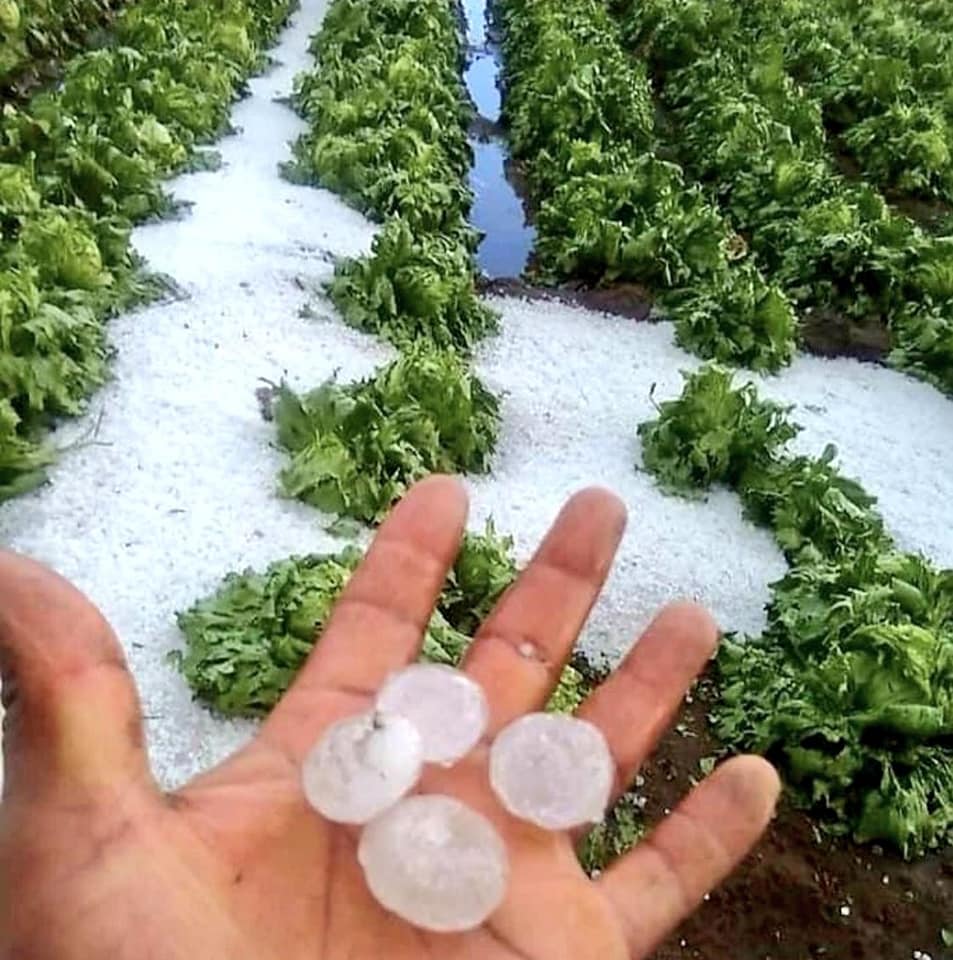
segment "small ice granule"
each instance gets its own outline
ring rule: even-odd
[[[493,825],[483,816],[449,795],[416,795],[403,800],[365,827],[358,848],[358,859],[363,868],[368,887],[381,905],[415,926],[435,932],[454,932],[474,929],[484,922],[503,901],[509,874],[506,847]]]
[[[533,713],[516,720],[501,732],[491,747],[489,764],[491,785],[502,803],[512,814],[550,830],[562,830],[601,820],[608,804],[614,777],[614,766],[607,743],[598,728],[585,721],[559,714]]]
[[[480,686],[460,671],[446,665],[421,663],[412,665],[390,677],[378,694],[377,708],[385,712],[402,716],[415,725],[422,739],[424,762],[450,765],[471,751],[487,728],[489,712],[485,696]]]
[[[302,767],[303,788],[308,801],[322,815],[335,822],[359,824],[367,822],[394,804],[416,785],[422,771],[423,753],[421,738],[415,726],[406,718],[376,710],[345,718],[329,727],[304,760]]]

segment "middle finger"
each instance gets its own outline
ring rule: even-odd
[[[542,708],[555,687],[579,633],[603,585],[625,527],[625,507],[612,493],[596,488],[582,491],[568,501],[528,567],[502,598],[478,632],[464,660],[464,669],[485,691],[490,707],[490,737],[525,712]]]

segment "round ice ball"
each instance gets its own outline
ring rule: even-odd
[[[505,808],[514,815],[549,830],[564,830],[601,820],[608,804],[614,777],[614,764],[606,741],[600,730],[590,723],[569,716],[545,713],[532,713],[524,716],[507,726],[494,741],[490,751],[489,772],[492,787]]]
[[[302,767],[302,783],[308,802],[327,819],[340,823],[363,824],[388,809],[415,786],[421,774],[423,763],[422,741],[416,727],[404,717],[375,710],[346,718],[330,726],[305,758]]]
[[[490,821],[452,796],[436,795],[417,795],[404,799],[364,828],[357,853],[370,891],[382,906],[415,926],[434,932],[459,932],[477,928],[495,911],[504,898],[509,872],[505,845]]]
[[[489,713],[486,698],[480,686],[459,670],[440,664],[419,663],[410,666],[391,676],[379,692],[376,706],[382,711],[404,717],[414,724],[422,738],[424,762],[451,765],[471,751],[487,729]]]

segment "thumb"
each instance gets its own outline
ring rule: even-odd
[[[138,696],[118,641],[103,617],[81,593],[56,574],[31,560],[0,550],[0,670],[4,708],[4,798],[28,797],[51,790],[87,794],[149,780]]]

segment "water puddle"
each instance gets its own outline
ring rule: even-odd
[[[475,104],[481,118],[494,123],[499,123],[501,111],[501,94],[497,84],[499,66],[495,54],[488,52],[473,52],[471,61],[464,75],[465,82],[471,98]]]
[[[473,128],[469,138],[474,155],[474,163],[470,173],[470,185],[474,195],[471,223],[485,235],[477,251],[478,266],[491,279],[520,277],[526,267],[535,241],[535,231],[527,222],[523,204],[507,174],[507,151],[505,139],[496,127],[501,116],[501,95],[497,83],[500,70],[499,50],[489,41],[487,26],[487,0],[464,0],[468,63],[464,78],[470,96],[476,106],[480,118]]]

